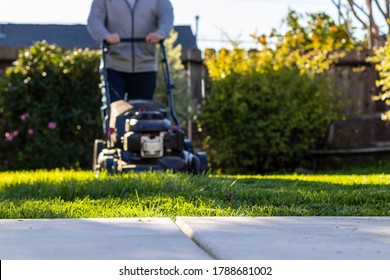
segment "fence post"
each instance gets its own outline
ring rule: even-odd
[[[15,47],[0,46],[0,73],[3,73],[6,68],[11,65],[13,61],[15,61],[18,57],[18,49]]]
[[[189,49],[183,50],[182,56],[182,60],[186,70],[187,74],[187,80],[188,96],[192,97],[195,102],[196,108],[188,108],[195,111],[201,106],[203,98],[202,93],[203,65],[202,54],[200,50],[196,48]],[[192,140],[199,139],[198,134],[194,120],[187,120],[187,137]]]

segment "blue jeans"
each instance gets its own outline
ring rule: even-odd
[[[125,99],[125,93],[127,93],[127,100],[141,99],[148,100],[153,100],[154,90],[155,92],[156,84],[157,72],[128,73],[122,72],[117,71],[112,69],[107,69],[107,79],[109,86],[110,97],[111,103],[116,101]]]

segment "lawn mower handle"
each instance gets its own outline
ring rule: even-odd
[[[135,38],[120,38],[120,42],[123,43],[146,43],[146,38],[144,37],[137,37]],[[107,46],[112,45],[109,43],[105,40],[103,40],[103,46]],[[164,39],[159,42],[160,45],[164,40]]]
[[[120,42],[128,43],[135,42],[142,42],[146,43],[146,38],[144,37],[141,37],[137,38],[122,38],[121,37]]]
[[[135,38],[120,38],[120,43],[146,43],[146,38],[144,37],[139,37]],[[104,38],[102,42],[102,47],[105,52],[108,52],[109,49],[112,44],[108,43]]]

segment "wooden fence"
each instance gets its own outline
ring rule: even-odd
[[[339,112],[339,119],[335,120],[330,129],[325,149],[326,148],[347,148],[367,147],[390,144],[390,138],[389,123],[381,120],[381,113],[386,110],[385,102],[379,101],[374,101],[373,98],[378,92],[375,82],[378,76],[373,64],[366,62],[370,52],[350,52],[335,65],[330,72],[335,82],[335,90],[341,92],[337,100],[341,101],[342,106]]]

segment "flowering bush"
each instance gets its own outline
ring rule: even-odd
[[[8,68],[0,81],[0,169],[28,169],[65,167],[66,168],[78,166],[89,169],[92,156],[92,148],[94,139],[99,137],[102,132],[100,115],[101,95],[98,87],[99,81],[99,76],[95,69],[99,65],[100,54],[95,51],[74,49],[65,51],[54,45],[50,45],[45,42],[38,42],[29,48],[20,51],[18,60],[14,62],[13,66]]]

